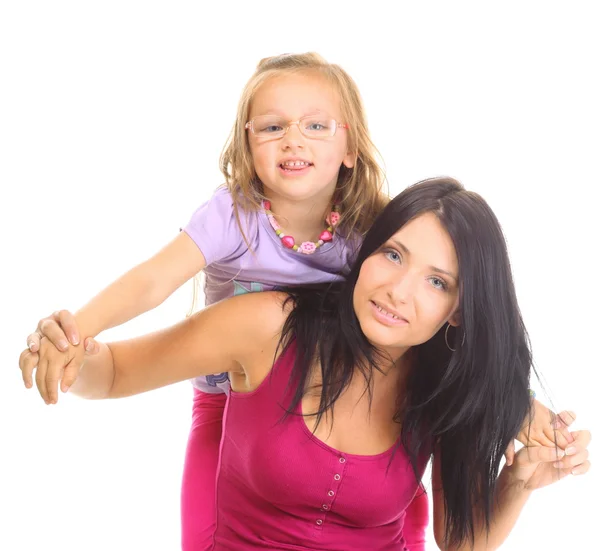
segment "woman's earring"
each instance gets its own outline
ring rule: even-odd
[[[445,342],[447,346],[447,347],[450,351],[454,352],[457,350],[449,345],[448,338],[448,331],[450,327],[450,326],[449,322],[446,327],[445,334]],[[463,331],[463,337],[462,339],[461,346],[463,346],[465,342],[465,334]]]

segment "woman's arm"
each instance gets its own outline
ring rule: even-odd
[[[70,391],[85,398],[115,398],[139,393],[198,376],[224,372],[244,373],[252,386],[256,386],[270,370],[283,324],[287,316],[283,309],[284,294],[268,292],[243,295],[222,301],[167,329],[131,340],[102,345],[99,353],[87,357]],[[42,339],[37,377],[67,368],[77,347],[70,347],[66,353],[59,352],[48,340]],[[22,355],[23,375],[25,380],[30,379],[34,354],[26,352]]]
[[[571,474],[584,474],[589,468],[587,447],[592,437],[588,431],[579,431],[571,433],[575,440],[569,445],[568,453],[554,447],[545,447],[523,448],[516,454],[514,463],[509,467],[505,466],[497,479],[489,532],[486,531],[483,516],[474,510],[474,529],[475,541],[472,547],[469,541],[453,546],[446,542],[445,507],[440,468],[439,454],[434,455],[433,468],[434,535],[439,548],[445,551],[487,551],[499,548],[512,530],[523,508],[533,491],[553,483]]]

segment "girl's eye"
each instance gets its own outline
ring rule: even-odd
[[[271,133],[275,132],[279,132],[283,130],[283,129],[281,126],[277,125],[270,125],[265,128],[261,129],[260,132]]]
[[[431,284],[437,289],[442,290],[447,290],[447,285],[445,281],[440,278],[436,277],[431,277],[430,280]]]

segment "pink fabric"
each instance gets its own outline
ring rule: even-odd
[[[206,394],[194,388],[194,395],[192,423],[185,460],[181,499],[182,519],[182,551],[210,551],[213,547],[213,537],[216,526],[215,485],[222,429],[223,414],[226,401],[226,394]],[[407,551],[425,551],[425,537],[429,518],[428,497],[419,489],[406,511],[403,531]]]
[[[289,404],[290,392],[287,388],[296,348],[293,343],[277,361],[271,373],[256,390],[250,393],[231,393],[226,407],[225,424],[217,482],[217,522],[213,550],[253,551],[257,550],[300,551],[403,551],[407,549],[403,532],[406,510],[420,488],[406,455],[401,448],[374,456],[363,456],[338,452],[312,435],[299,411],[283,420],[284,406]],[[421,475],[427,463],[423,457]]]
[[[428,497],[423,489],[419,489],[406,511],[406,513],[403,530],[406,543],[406,547],[408,551],[426,551],[426,531],[429,521],[429,504]]]
[[[211,549],[216,522],[215,507],[215,487],[222,430],[223,414],[227,398],[225,394],[209,394],[194,389],[194,398],[191,429],[186,452],[182,485],[181,502],[182,534],[182,551],[207,551]]]

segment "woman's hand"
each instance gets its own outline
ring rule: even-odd
[[[25,387],[32,388],[33,370],[36,370],[35,380],[39,392],[46,404],[56,404],[58,399],[58,387],[59,383],[62,392],[67,392],[76,380],[83,361],[85,350],[79,343],[79,334],[74,315],[65,309],[39,321],[37,331],[28,336],[28,349],[21,353],[19,363]],[[90,351],[98,345],[89,337],[84,344]]]
[[[33,371],[36,369],[35,380],[39,393],[46,404],[56,404],[58,400],[58,388],[60,382],[60,388],[63,393],[68,391],[75,381],[83,364],[84,348],[80,345],[76,347],[71,346],[65,351],[58,350],[49,339],[42,337],[39,346],[39,353],[33,353],[28,349],[24,350],[20,356],[19,363],[24,383],[27,388],[32,388]]]
[[[572,432],[573,440],[564,451],[554,446],[523,447],[516,455],[512,466],[507,467],[510,477],[516,482],[523,485],[526,490],[535,490],[553,483],[571,474],[576,475],[584,474],[590,469],[590,463],[588,459],[588,448],[591,438],[591,433],[585,430]]]

